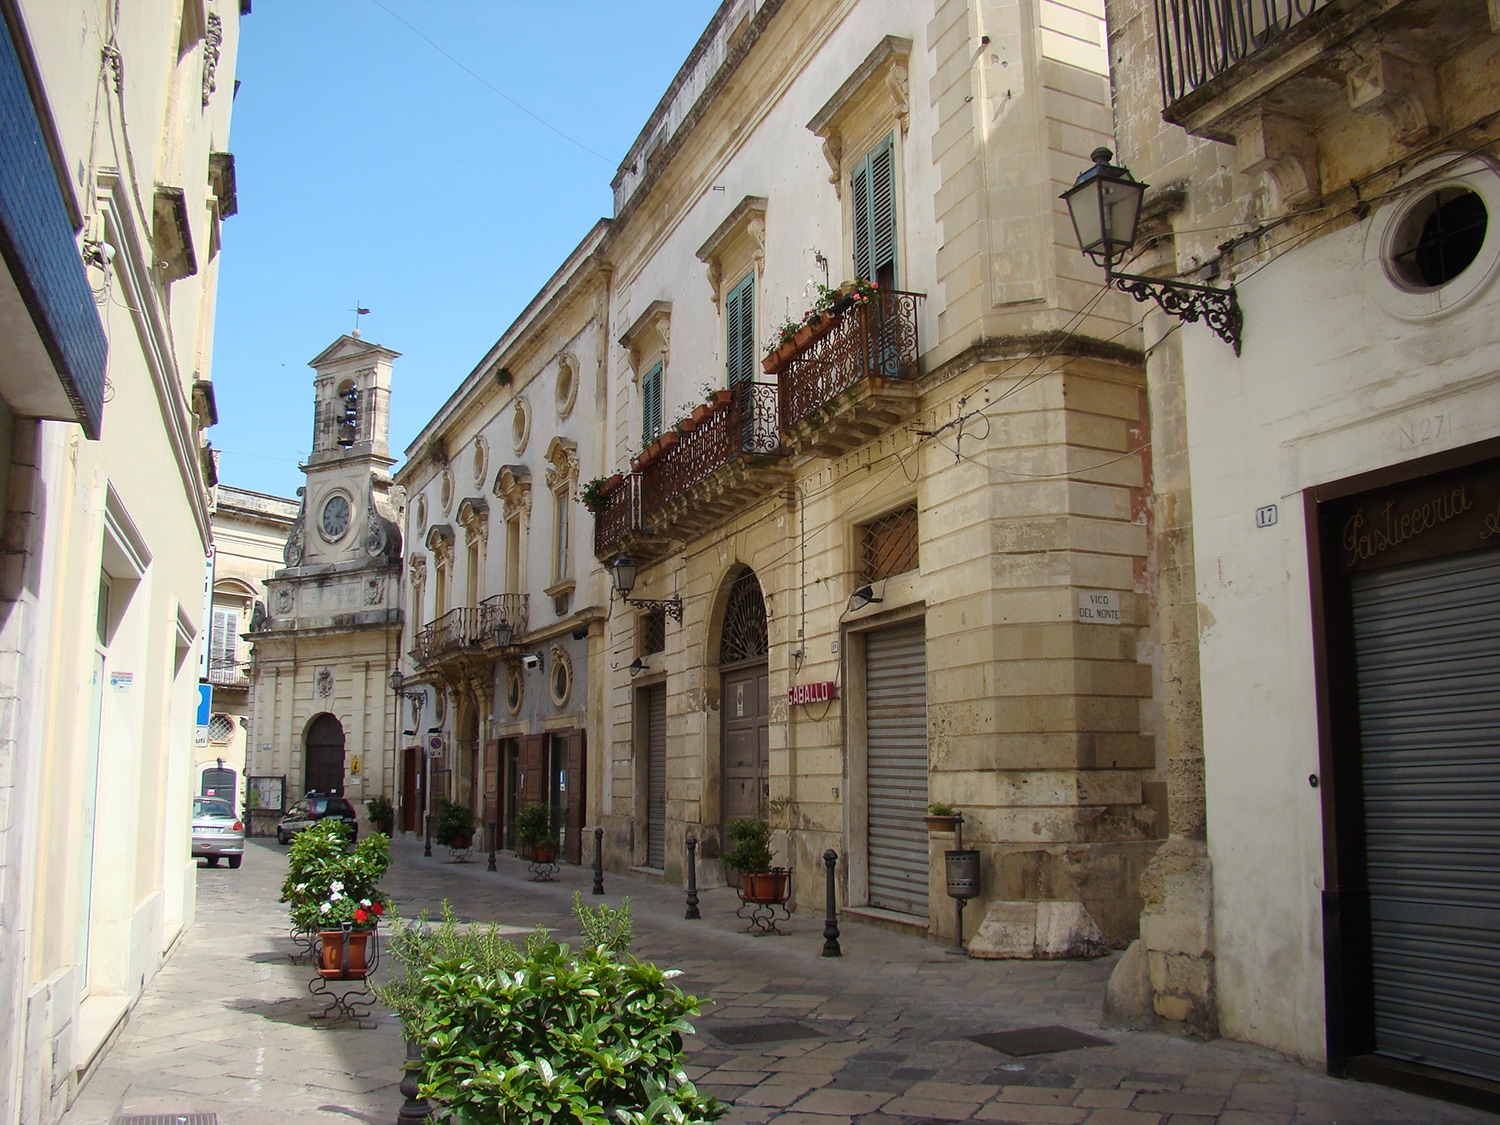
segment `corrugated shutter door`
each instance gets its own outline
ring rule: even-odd
[[[1479,552],[1355,575],[1352,586],[1371,906],[1377,1052],[1500,1081],[1500,693],[1500,552]]]
[[[926,701],[925,623],[920,621],[871,632],[866,635],[866,701],[869,870],[869,904],[926,918],[928,912],[928,837],[923,818],[927,808],[928,777]]]
[[[660,684],[646,690],[647,724],[647,867],[660,869],[664,867],[666,804],[667,793],[666,776],[666,684]]]

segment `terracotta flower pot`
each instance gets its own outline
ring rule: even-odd
[[[531,860],[540,863],[552,863],[556,861],[557,853],[557,845],[555,841],[546,841],[529,845]]]
[[[727,407],[732,403],[734,391],[728,388],[724,388],[716,391],[716,402],[719,407]]]
[[[617,473],[611,476],[602,483],[599,489],[600,497],[608,497],[618,490],[624,484],[624,478],[623,474]]]
[[[354,980],[363,979],[367,973],[367,948],[371,930],[352,930],[346,933],[340,930],[320,931],[320,957],[318,967],[319,974],[326,979],[337,980]],[[344,970],[344,952],[346,935],[348,940],[348,970]]]
[[[675,447],[679,440],[679,434],[674,430],[669,430],[661,435],[657,440],[657,445],[659,448],[659,455],[665,454]]]
[[[740,896],[744,901],[762,904],[778,904],[786,901],[788,873],[784,870],[775,870],[768,872],[740,873]]]
[[[958,816],[925,815],[924,821],[929,831],[933,833],[954,832],[960,819]]]
[[[699,425],[711,415],[713,411],[713,405],[706,403],[694,408],[690,417],[695,426]]]

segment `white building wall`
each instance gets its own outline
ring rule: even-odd
[[[1500,436],[1500,338],[1500,289],[1491,284],[1467,307],[1435,320],[1407,322],[1386,311],[1391,286],[1378,266],[1382,212],[1281,257],[1238,284],[1246,324],[1244,353],[1236,364],[1224,344],[1200,328],[1184,330],[1200,620],[1206,776],[1221,1028],[1227,1034],[1320,1060],[1325,1052],[1322,905],[1323,844],[1320,793],[1308,780],[1320,770],[1312,640],[1313,617],[1302,493],[1307,487]],[[1276,525],[1257,529],[1256,508],[1278,505]]]

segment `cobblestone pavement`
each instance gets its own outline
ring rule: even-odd
[[[573,934],[572,893],[616,905],[629,894],[635,917],[634,954],[685,971],[678,983],[705,1002],[688,1048],[690,1076],[734,1107],[726,1120],[743,1125],[929,1125],[957,1121],[1107,1125],[1494,1125],[1492,1115],[1366,1084],[1336,1080],[1265,1050],[1227,1041],[1202,1042],[1151,1032],[1119,1033],[1098,1026],[1102,994],[1114,958],[1084,963],[986,962],[954,957],[932,943],[845,921],[842,959],[822,958],[822,918],[794,915],[785,936],[754,937],[741,932],[732,892],[720,888],[702,893],[702,921],[684,921],[681,890],[607,872],[605,898],[592,898],[590,871],[564,868],[554,883],[531,883],[525,863],[503,854],[492,874],[479,854],[470,863],[451,863],[444,848],[423,859],[420,845],[398,840],[385,886],[407,916],[450,900],[461,917]],[[64,1120],[66,1125],[106,1123],[119,1114],[214,1112],[222,1125],[248,1125],[288,1119],[394,1122],[402,1045],[395,1021],[383,1015],[372,1029],[313,1027],[308,1016],[322,1007],[306,991],[310,970],[290,962],[284,908],[276,903],[286,850],[253,840],[241,870],[200,869],[198,920],[141,1000],[117,1041]],[[1017,1058],[976,1043],[968,1036],[1058,1025],[1108,1041],[1102,1045]],[[782,1039],[742,1041],[774,1023]]]

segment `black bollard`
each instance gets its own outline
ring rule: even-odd
[[[823,957],[841,957],[842,953],[839,941],[839,932],[836,909],[836,891],[835,868],[838,856],[834,849],[827,849],[823,855],[826,872],[826,915],[824,931],[825,940],[822,952]]]
[[[422,1046],[413,1040],[406,1040],[406,1060],[403,1066],[403,1077],[398,1088],[405,1099],[398,1112],[397,1125],[424,1125],[432,1111],[427,1099],[419,1098],[418,1076],[422,1070]]]
[[[493,820],[489,824],[490,845],[489,848],[487,870],[493,872],[497,870],[496,861],[496,845],[497,825]]]
[[[603,876],[602,845],[603,833],[602,827],[595,827],[594,832],[596,844],[596,851],[594,866],[592,895],[605,895]]]
[[[698,842],[695,836],[689,834],[686,839],[687,857],[687,887],[685,920],[697,920],[701,919],[696,883],[696,850]]]

